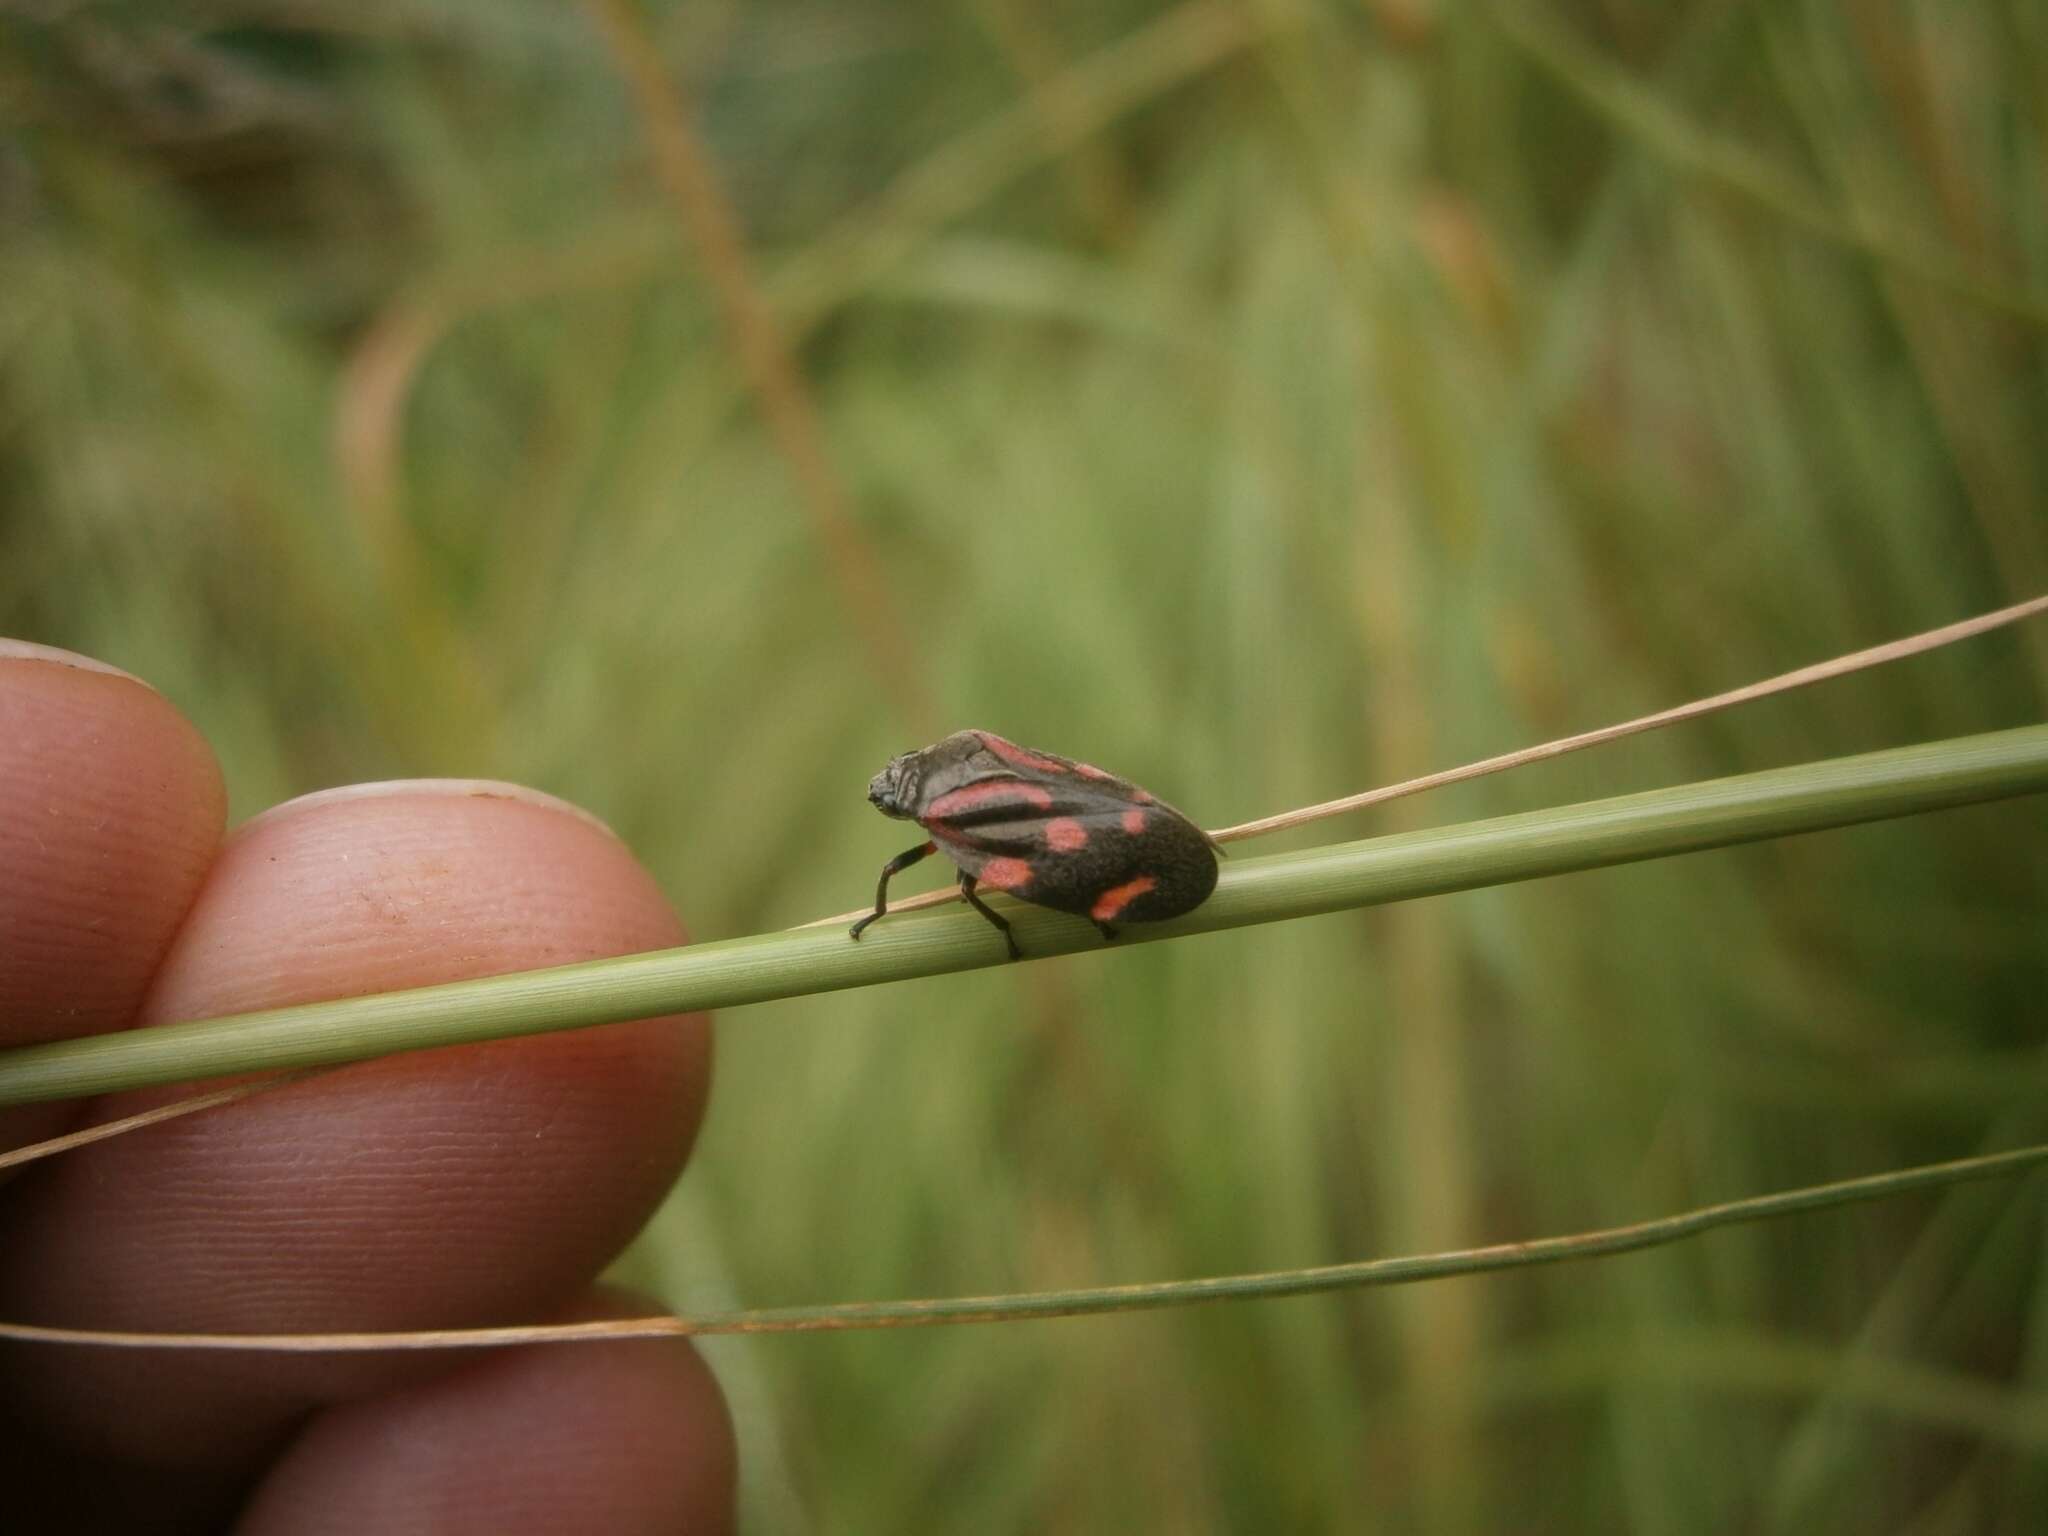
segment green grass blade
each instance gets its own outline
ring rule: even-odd
[[[1230,1276],[989,1296],[749,1309],[687,1316],[680,1331],[692,1334],[837,1331],[1079,1316],[1228,1300],[1270,1299],[1412,1283],[1616,1255],[1679,1242],[1719,1227],[1781,1218],[1961,1183],[2030,1173],[2048,1162],[2048,1147],[2039,1145],[1730,1201],[1604,1230],[1442,1252]]]
[[[884,920],[856,944],[838,927],[800,929],[544,970],[40,1045],[0,1053],[0,1105],[45,1100],[229,1074],[339,1064],[390,1054],[864,986],[1003,963],[1001,940],[976,914],[952,907]],[[1441,828],[1229,863],[1215,894],[1199,911],[1169,923],[1132,927],[1119,945],[1320,914],[2011,797],[2048,789],[2048,726],[2030,726]],[[1026,952],[1036,959],[1103,946],[1090,924],[1014,903],[1007,909]]]
[[[538,1342],[612,1341],[637,1337],[857,1331],[1032,1320],[1157,1309],[1229,1300],[1265,1300],[1422,1282],[1637,1252],[1690,1239],[1717,1228],[1783,1218],[1943,1187],[2032,1173],[2048,1162],[2048,1145],[2037,1145],[1718,1203],[1618,1227],[1458,1250],[1237,1275],[996,1295],[739,1309],[642,1320],[393,1333],[237,1334],[169,1333],[79,1329],[0,1322],[0,1337],[43,1342],[194,1349],[340,1352],[394,1348],[474,1348]],[[2013,1426],[1994,1395],[1927,1372],[1915,1378],[1920,1384],[1947,1382],[1945,1411],[1981,1433],[2011,1433]],[[2038,1409],[2023,1416],[2026,1439],[2040,1443],[2042,1419]],[[1894,1367],[1879,1361],[1863,1370],[1865,1377]],[[1818,1363],[1833,1369],[1836,1357],[1823,1352]]]

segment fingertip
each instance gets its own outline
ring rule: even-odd
[[[679,945],[687,936],[655,880],[601,820],[578,806],[523,786],[467,778],[385,781],[316,791],[270,809],[234,829],[148,1004],[146,1022],[160,1022],[419,986]]]
[[[0,644],[0,850],[0,1044],[21,1044],[107,1032],[133,1023],[158,965],[200,889],[219,844],[227,813],[225,787],[218,763],[201,735],[168,701],[133,676],[89,658],[18,640]],[[47,1134],[75,1114],[68,1106],[0,1111],[0,1146]]]
[[[43,1168],[15,1197],[16,1242],[0,1249],[0,1312],[21,1318],[174,1331],[274,1332],[396,1329],[526,1321],[581,1288],[628,1242],[671,1184],[690,1148],[709,1088],[709,1021],[695,1014],[396,1056],[80,1150]],[[433,782],[318,800],[244,826],[225,846],[163,964],[142,1015],[145,1023],[214,1016],[577,962],[681,944],[686,935],[653,879],[616,838],[544,797],[476,793]],[[17,1373],[10,1390],[46,1417],[83,1428],[102,1419],[117,1381],[129,1384],[119,1432],[134,1446],[175,1444],[225,1463],[305,1409],[385,1386],[420,1364],[375,1358],[208,1362],[170,1357],[125,1366],[90,1360]],[[111,1118],[176,1091],[106,1099],[95,1112]]]
[[[244,1536],[323,1536],[327,1533],[488,1533],[493,1536],[584,1531],[619,1536],[686,1531],[714,1536],[733,1529],[737,1454],[733,1425],[722,1394],[700,1355],[681,1338],[530,1346],[491,1352],[425,1382],[324,1412],[304,1429],[266,1477],[236,1529]],[[622,1307],[615,1298],[573,1310],[576,1317],[630,1315],[650,1307]]]

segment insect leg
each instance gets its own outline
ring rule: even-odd
[[[883,868],[878,883],[874,911],[853,924],[850,930],[850,937],[858,941],[863,930],[883,915],[887,911],[886,893],[889,880],[892,876],[936,851],[936,843],[929,841],[906,851],[891,859]]]
[[[963,898],[1001,931],[1012,960],[1020,960],[1024,957],[1014,937],[1010,922],[991,909],[975,894],[976,878],[962,870],[959,881]]]

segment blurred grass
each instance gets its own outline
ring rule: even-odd
[[[1548,4],[1512,21],[1458,0],[908,7],[773,2],[650,9],[800,355],[832,457],[945,717],[1113,764],[1216,826],[1641,711],[2048,589],[2048,19],[2034,3]],[[217,742],[239,812],[355,777],[450,772],[520,778],[588,804],[634,843],[700,936],[736,935],[854,905],[898,842],[860,801],[866,775],[914,739],[857,639],[832,563],[748,396],[611,58],[584,16],[552,6],[17,6],[0,20],[0,630],[98,652],[153,679]],[[1279,1267],[1572,1229],[2040,1138],[2048,910],[2039,806],[2024,803],[1009,972],[768,1006],[727,1032],[700,1157],[625,1269],[688,1307],[979,1292]],[[1376,1295],[1021,1327],[711,1345],[740,1417],[756,1529],[2036,1530],[2047,1512],[2048,1291],[2037,1180],[1810,1219],[1591,1266]],[[2048,634],[2039,626],[1673,733],[1455,790],[1402,815],[1445,821],[2041,719]],[[1800,219],[1715,172],[1756,164],[1811,205]]]

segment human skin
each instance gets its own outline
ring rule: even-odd
[[[593,1284],[681,1171],[704,1106],[710,1063],[709,1021],[693,1015],[405,1056],[355,1067],[28,1165],[0,1185],[0,1320],[140,1331],[333,1332],[477,1326],[647,1311]],[[204,739],[166,700],[133,678],[71,654],[0,640],[0,1047],[506,972],[676,945],[686,937],[652,878],[599,822],[562,802],[508,785],[426,780],[323,792],[275,808],[227,835],[221,771]],[[0,1342],[0,1476],[7,1531],[476,1532],[723,1532],[732,1524],[735,1446],[721,1395],[698,1355],[677,1340],[470,1351],[321,1355],[136,1351]],[[182,1096],[175,1088],[0,1110],[0,1147],[12,1147]]]

